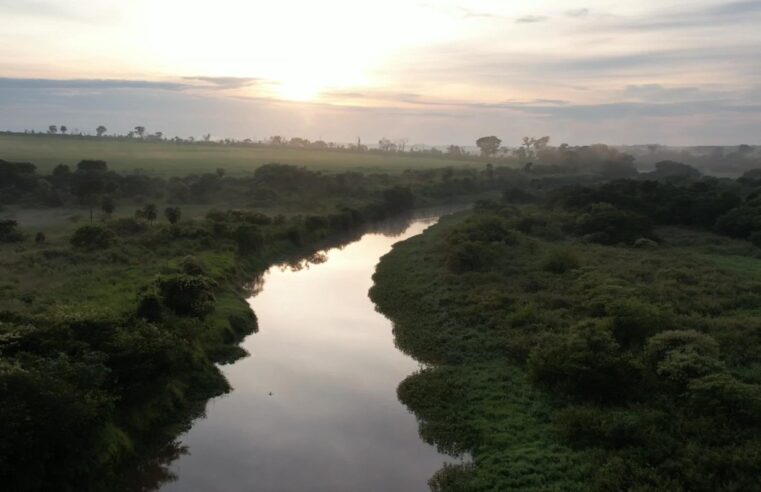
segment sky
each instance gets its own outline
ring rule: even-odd
[[[137,125],[169,135],[265,139],[273,134],[343,142],[403,138],[422,145],[471,144],[482,135],[498,135],[506,145],[517,145],[524,135],[550,135],[554,143],[710,145],[761,144],[761,0],[622,1],[402,0],[276,0],[129,0],[0,0],[0,130],[45,130],[50,123],[92,133],[99,124],[122,134]]]

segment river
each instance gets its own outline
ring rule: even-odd
[[[242,345],[251,355],[221,368],[234,390],[207,403],[206,414],[178,439],[186,451],[168,466],[176,480],[163,484],[161,491],[264,491],[427,491],[427,480],[449,459],[419,439],[416,419],[396,398],[396,386],[420,366],[394,346],[391,322],[377,311],[367,295],[376,263],[397,242],[418,234],[437,220],[436,216],[420,217],[402,224],[388,224],[383,232],[370,232],[350,244],[322,252],[321,263],[302,263],[301,268],[273,267],[264,274],[256,294],[248,300],[259,320],[259,332],[245,339]]]

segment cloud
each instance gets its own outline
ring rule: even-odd
[[[261,79],[249,77],[222,77],[200,76],[190,76],[186,77],[183,77],[183,80],[204,82],[204,83],[215,88],[222,89],[234,89],[251,86],[261,82]]]
[[[577,18],[587,17],[590,13],[590,9],[586,8],[577,8],[579,9],[574,9],[568,10],[564,12],[564,15],[568,17]]]
[[[0,77],[0,90],[5,89],[38,89],[42,90],[51,89],[81,89],[85,90],[102,89],[138,89],[183,90],[189,88],[189,85],[176,82],[137,80],[103,79],[44,79],[22,78],[6,78]]]
[[[649,17],[630,20],[614,25],[614,27],[638,30],[661,30],[710,27],[714,27],[727,24],[752,23],[758,22],[758,16],[761,12],[761,0],[751,0],[747,1],[740,1],[704,7],[678,10],[672,9],[659,12]]]
[[[520,106],[524,105],[528,106],[537,105],[566,105],[570,102],[565,100],[554,99],[536,98],[538,99],[524,100],[526,101],[516,100],[508,100],[503,103],[504,105],[513,106]]]
[[[526,16],[520,17],[514,20],[517,23],[538,23],[547,21],[550,18],[546,16],[534,15],[528,15]]]
[[[121,18],[120,10],[116,6],[81,2],[58,2],[47,0],[0,0],[0,10],[12,14],[26,16],[52,18],[61,20],[101,24],[114,22]]]

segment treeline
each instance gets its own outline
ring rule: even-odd
[[[55,207],[74,206],[101,207],[104,201],[112,204],[104,207],[104,213],[120,204],[137,204],[160,201],[178,204],[206,204],[223,202],[243,207],[281,206],[291,204],[304,205],[312,201],[322,202],[339,196],[342,200],[360,202],[392,186],[410,186],[431,197],[440,197],[497,188],[509,182],[517,184],[525,181],[518,173],[507,168],[488,165],[482,170],[446,168],[422,171],[410,170],[399,176],[385,174],[352,172],[324,173],[297,166],[273,163],[258,167],[251,176],[227,176],[223,168],[215,172],[167,178],[138,173],[122,174],[109,170],[106,161],[83,160],[73,169],[65,165],[57,165],[49,175],[39,175],[34,164],[0,161],[0,204]]]

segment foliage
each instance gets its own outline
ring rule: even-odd
[[[475,211],[448,218],[418,236],[399,244],[378,265],[370,295],[384,313],[392,319],[397,346],[427,365],[400,385],[399,397],[419,418],[421,436],[444,451],[472,456],[472,465],[445,467],[431,479],[434,490],[754,490],[759,473],[761,377],[757,360],[761,347],[756,316],[761,306],[761,291],[753,272],[759,256],[750,245],[693,229],[657,228],[642,217],[661,223],[655,210],[665,210],[673,202],[665,193],[651,203],[637,202],[643,187],[615,184],[608,200],[586,202],[600,189],[564,195],[577,202],[555,209],[482,203]],[[602,230],[628,241],[657,234],[661,242],[657,248],[614,247],[577,241],[576,234]],[[491,222],[489,229],[499,236],[502,226],[494,217],[507,217],[507,229],[517,240],[502,244],[472,224]],[[566,254],[575,260],[547,261]]]
[[[176,314],[183,316],[203,317],[213,311],[215,298],[214,293],[215,282],[211,279],[202,275],[175,274],[163,276],[157,279],[157,284],[163,303]]]
[[[114,235],[112,231],[97,225],[86,225],[77,229],[72,236],[70,240],[71,244],[76,247],[86,249],[103,249],[112,245],[114,241]]]

